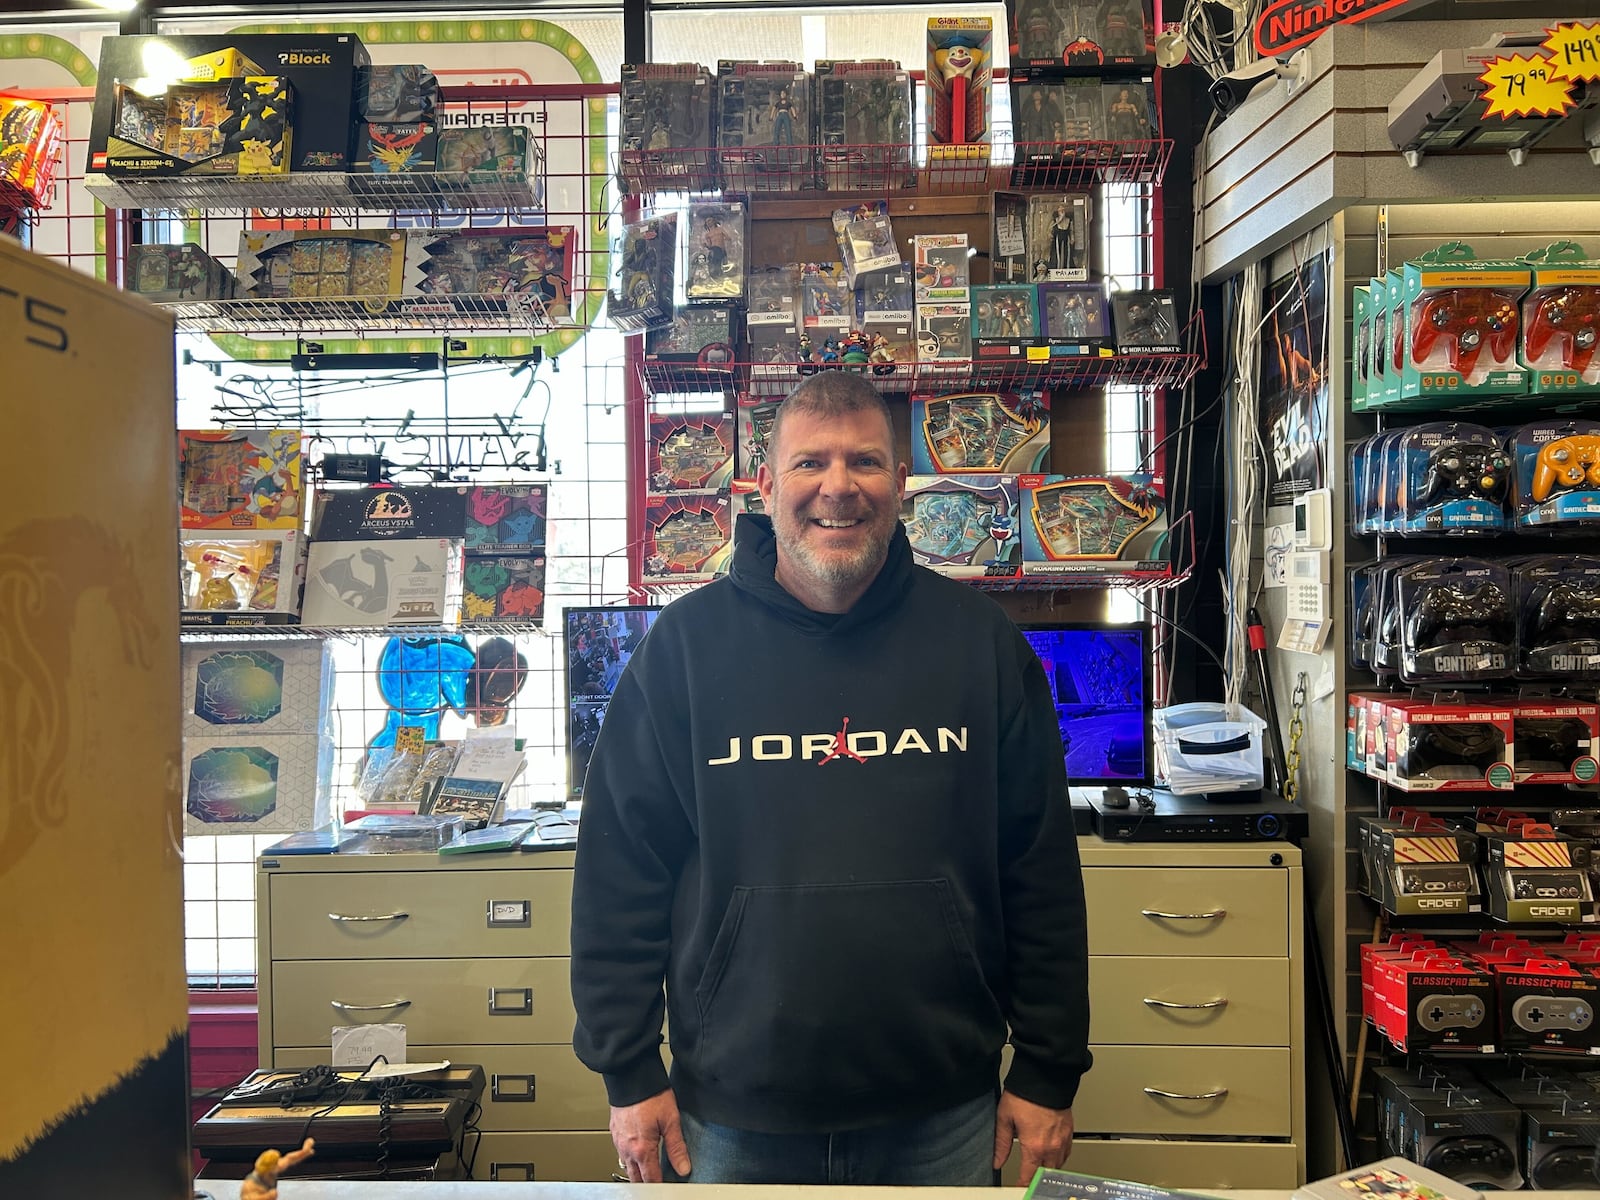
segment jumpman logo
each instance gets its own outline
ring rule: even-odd
[[[827,755],[818,761],[819,766],[837,758],[846,757],[860,763],[865,763],[866,758],[850,749],[847,740],[849,717],[845,715],[842,719],[842,729],[835,735],[833,747]]]

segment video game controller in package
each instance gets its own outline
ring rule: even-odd
[[[1432,559],[1399,572],[1394,586],[1401,611],[1399,671],[1402,680],[1409,683],[1478,682],[1509,677],[1514,667],[1517,629],[1509,570],[1501,564],[1477,559]]]

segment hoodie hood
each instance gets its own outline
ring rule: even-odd
[[[776,582],[777,544],[770,517],[763,514],[741,514],[735,524],[735,548],[729,578],[735,588],[779,613],[787,623],[811,637],[846,631],[870,623],[899,606],[905,595],[914,565],[903,523],[896,522],[883,567],[856,604],[844,614],[819,613],[808,608]]]

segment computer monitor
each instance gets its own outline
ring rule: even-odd
[[[1043,666],[1053,696],[1065,753],[1067,781],[1070,786],[1152,786],[1154,776],[1152,746],[1152,662],[1150,628],[1145,625],[1116,625],[1101,623],[1044,624],[1020,624],[1023,634]]]
[[[565,653],[565,683],[568,702],[567,747],[569,795],[580,797],[592,751],[609,703],[622,672],[637,645],[661,610],[659,606],[607,606],[603,607],[568,607],[564,615]]]

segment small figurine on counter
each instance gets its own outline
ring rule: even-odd
[[[239,1200],[277,1200],[277,1182],[279,1174],[313,1155],[315,1143],[313,1138],[306,1138],[300,1149],[283,1155],[278,1150],[265,1150],[256,1160],[253,1171],[242,1181],[239,1192]]]
[[[882,334],[874,333],[870,340],[869,360],[872,365],[872,374],[880,376],[893,374],[897,360],[895,351],[891,343]]]

